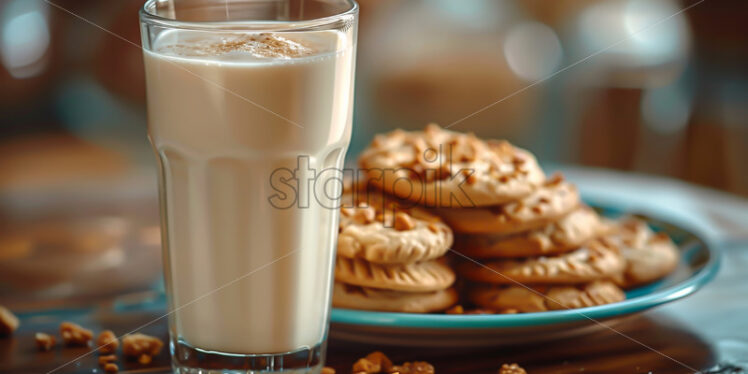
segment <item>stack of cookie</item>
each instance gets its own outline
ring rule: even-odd
[[[342,308],[397,312],[424,313],[445,310],[457,301],[457,292],[451,287],[455,280],[455,274],[442,258],[453,244],[453,234],[450,228],[437,217],[420,208],[400,205],[396,200],[385,196],[380,192],[359,187],[349,189],[344,193],[340,219],[333,299],[333,306]]]
[[[624,264],[619,251],[611,242],[592,240],[599,232],[599,218],[595,212],[580,203],[578,190],[559,175],[547,178],[532,154],[503,141],[483,141],[474,136],[445,130],[435,125],[428,125],[423,131],[407,132],[399,130],[377,137],[360,158],[360,166],[366,173],[369,183],[390,194],[426,207],[439,216],[457,233],[455,248],[464,255],[457,267],[458,274],[469,282],[466,292],[468,298],[478,306],[499,312],[532,312],[564,307],[578,307],[613,302],[623,299],[623,292],[608,279],[622,272]],[[561,299],[562,305],[551,305],[547,299]]]
[[[533,312],[600,305],[620,301],[625,298],[623,291],[610,280],[625,271],[625,264],[618,245],[611,240],[600,236],[605,232],[599,216],[590,208],[580,203],[577,189],[558,175],[550,178],[527,197],[491,208],[465,208],[445,210],[441,213],[451,222],[477,216],[483,223],[479,225],[460,224],[454,227],[462,232],[454,248],[466,258],[458,267],[461,276],[473,282],[474,286],[467,292],[469,300],[481,307],[505,313],[518,312]]]
[[[581,203],[577,188],[558,174],[547,178],[533,155],[504,141],[482,140],[473,135],[449,131],[429,124],[423,131],[407,132],[400,130],[377,136],[358,160],[369,185],[410,204],[422,206],[443,219],[455,231],[456,268],[458,276],[465,280],[464,296],[478,307],[501,313],[531,312],[592,306],[621,301],[626,297],[621,289],[652,281],[665,275],[675,267],[678,256],[674,245],[667,236],[656,235],[641,221],[626,219],[619,222],[603,221],[595,211]]]

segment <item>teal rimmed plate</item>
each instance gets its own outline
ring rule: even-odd
[[[673,273],[660,281],[626,292],[627,299],[617,303],[587,308],[536,313],[487,315],[463,315],[388,313],[334,308],[331,315],[332,326],[330,335],[339,339],[374,344],[428,346],[475,346],[513,344],[546,340],[578,335],[614,325],[631,314],[685,297],[697,291],[715,276],[719,267],[719,252],[692,231],[678,225],[647,216],[639,215],[655,230],[668,234],[678,246],[681,254],[679,265]],[[620,216],[624,212],[608,206],[596,206],[599,212],[606,217]]]

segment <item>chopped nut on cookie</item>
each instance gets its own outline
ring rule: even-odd
[[[389,265],[404,264],[426,261],[441,257],[450,249],[453,242],[453,234],[450,228],[439,218],[425,209],[413,206],[412,202],[402,202],[375,189],[363,189],[364,182],[357,187],[344,193],[341,198],[343,205],[352,207],[348,213],[342,213],[346,208],[341,208],[337,252],[338,256],[353,259],[360,258],[372,263]]]
[[[462,207],[473,206],[491,206],[519,199],[529,194],[544,181],[545,175],[532,154],[505,141],[482,141],[474,135],[455,132],[430,124],[422,131],[409,131],[397,130],[380,136],[359,156],[359,164],[374,185],[388,193],[426,206],[444,208],[457,204]]]
[[[50,351],[54,346],[57,340],[53,336],[43,333],[39,332],[35,334],[35,340],[37,347],[39,351]]]
[[[353,218],[354,222],[361,224],[368,224],[374,221],[376,217],[376,211],[371,207],[358,207],[355,211]]]
[[[501,368],[499,369],[498,374],[527,374],[527,372],[521,367],[517,364],[515,363],[511,363],[513,364],[503,364]]]
[[[320,374],[336,374],[336,370],[330,367],[323,367]]]
[[[163,346],[163,342],[159,339],[155,337],[139,333],[127,335],[122,339],[123,354],[128,357],[140,360],[143,355],[154,356],[158,354]]]
[[[115,352],[119,345],[119,342],[115,334],[110,330],[105,330],[100,333],[97,339],[96,344],[101,354],[109,354]]]
[[[93,332],[78,325],[74,323],[70,322],[62,322],[59,327],[61,335],[66,346],[87,346],[93,338]]]
[[[427,226],[430,231],[434,233],[439,233],[440,229],[439,226],[434,223],[429,223],[428,226]]]
[[[7,308],[0,306],[0,336],[9,335],[13,333],[18,327],[20,323],[17,317],[11,312]]]
[[[413,229],[415,226],[415,224],[411,218],[407,213],[401,212],[397,212],[395,215],[394,228],[399,231],[405,231]]]

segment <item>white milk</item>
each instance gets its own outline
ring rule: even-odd
[[[187,31],[168,31],[153,43],[153,52],[145,52],[150,137],[160,159],[162,208],[168,217],[164,221],[166,279],[175,313],[171,326],[188,344],[201,349],[243,354],[280,353],[315,346],[324,339],[333,273],[334,243],[337,236],[337,209],[324,208],[312,193],[307,208],[276,209],[267,199],[276,192],[270,186],[270,173],[279,168],[295,169],[299,155],[308,155],[311,169],[340,168],[350,138],[353,76],[352,48],[337,31],[322,31],[310,34],[226,35],[207,40]]]

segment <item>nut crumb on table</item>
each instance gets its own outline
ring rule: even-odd
[[[11,311],[4,307],[0,305],[0,336],[9,335],[13,333],[18,327],[20,323],[18,319]]]
[[[352,369],[354,373],[381,373],[381,365],[377,363],[372,362],[366,358],[361,358],[353,364],[353,368]]]
[[[163,346],[163,342],[159,339],[155,337],[139,333],[129,334],[122,338],[122,351],[125,356],[140,360],[148,360],[141,357],[145,355],[152,357],[158,354],[161,350]]]
[[[110,330],[103,330],[99,335],[96,342],[98,349],[101,354],[110,354],[115,352],[119,346],[119,342],[115,334]]]
[[[392,361],[383,353],[380,351],[375,351],[368,354],[365,358],[370,361],[380,366],[380,370],[385,371],[389,371],[393,365]]]
[[[379,351],[374,351],[354,363],[352,370],[352,374],[373,374],[377,373],[398,374],[434,374],[435,370],[433,366],[427,362],[422,361],[406,362],[401,365],[393,365],[392,361],[383,353]]]
[[[117,356],[113,354],[109,355],[105,355],[99,356],[99,357],[98,361],[100,366],[105,366],[106,364],[113,363],[117,360]]]
[[[423,361],[406,362],[401,365],[392,365],[392,361],[380,351],[375,351],[360,359],[353,365],[352,374],[374,374],[378,373],[395,374],[435,374],[435,369],[430,363]],[[515,363],[504,364],[498,369],[498,374],[528,374],[522,367]],[[335,374],[335,370],[328,367],[322,369],[321,374]]]
[[[106,363],[104,367],[104,371],[107,373],[117,373],[119,369],[118,365],[114,363]]]
[[[35,340],[37,347],[39,351],[50,351],[55,345],[56,341],[55,337],[45,333],[37,332],[35,335]]]
[[[527,372],[521,367],[517,364],[515,363],[511,363],[513,364],[503,364],[501,368],[499,369],[498,374],[527,374]]]
[[[146,354],[142,354],[138,359],[138,363],[139,363],[142,365],[147,365],[151,363],[152,362],[152,358],[150,355]]]
[[[74,323],[70,322],[62,322],[60,325],[60,333],[66,346],[87,346],[93,338],[93,332],[78,325]]]
[[[421,361],[415,361],[413,362],[406,362],[401,365],[397,365],[392,367],[388,372],[392,374],[394,373],[405,374],[435,374],[435,369],[432,365],[427,362]]]

